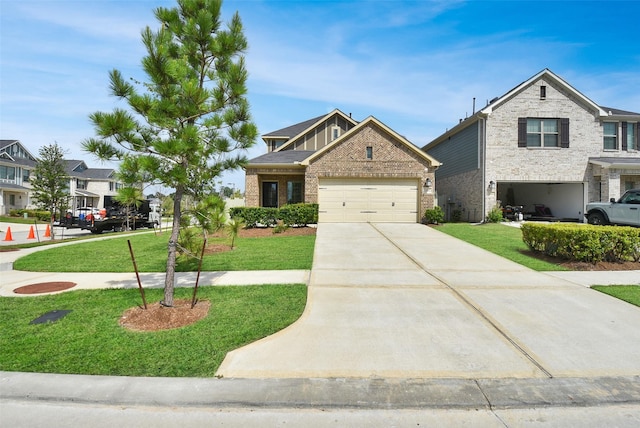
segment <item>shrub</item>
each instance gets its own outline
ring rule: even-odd
[[[444,212],[441,207],[437,206],[431,209],[427,209],[424,214],[425,221],[429,224],[438,224],[444,222]]]
[[[491,223],[497,223],[503,221],[503,213],[501,207],[498,205],[496,205],[488,212],[486,218],[486,222]]]
[[[45,210],[29,209],[11,209],[8,216],[15,217],[24,217],[25,212],[29,218],[35,218],[41,221],[48,221],[51,219],[51,215],[49,211]]]
[[[553,257],[557,257],[571,260],[595,263],[602,261],[619,262],[632,260],[636,262],[640,261],[640,229],[629,227],[607,226],[597,226],[577,224],[546,224],[524,223],[521,228],[525,244],[534,251],[541,252]]]
[[[247,228],[275,226],[279,220],[288,226],[303,226],[317,223],[318,217],[318,204],[290,204],[280,208],[250,207],[237,207],[231,208],[229,212],[230,218],[242,218],[245,223]]]
[[[277,220],[277,223],[275,227],[274,225],[273,232],[275,234],[277,234],[285,232],[289,227],[288,225],[281,220]]]

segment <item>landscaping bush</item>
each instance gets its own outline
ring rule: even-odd
[[[595,263],[603,261],[611,262],[640,261],[640,229],[629,227],[607,226],[597,226],[577,224],[546,224],[524,223],[521,228],[524,242],[531,250],[544,253],[550,256],[578,261]]]
[[[486,217],[486,222],[491,223],[495,223],[502,222],[503,220],[503,213],[501,207],[497,204],[495,207],[490,210]]]
[[[441,207],[437,206],[431,209],[427,209],[424,214],[425,221],[429,224],[438,224],[444,222],[444,213]]]
[[[288,226],[303,226],[317,223],[318,215],[318,204],[290,204],[279,208],[251,207],[235,207],[230,209],[229,214],[231,219],[241,218],[245,223],[247,228],[264,227],[271,227],[276,225],[279,221]]]
[[[50,212],[45,210],[27,209],[11,209],[8,216],[15,217],[24,217],[25,212],[29,218],[35,218],[41,221],[49,221],[51,217]]]
[[[292,204],[286,205],[280,208],[278,214],[278,220],[282,220],[287,226],[304,226],[308,224],[316,224],[318,220],[318,204],[306,204],[300,203],[298,204]]]

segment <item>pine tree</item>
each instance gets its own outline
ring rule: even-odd
[[[244,56],[247,46],[240,18],[237,11],[224,29],[221,20],[222,0],[178,0],[178,7],[169,9],[162,7],[155,9],[155,16],[161,26],[156,32],[147,27],[142,33],[142,40],[148,53],[142,60],[142,67],[149,81],[143,83],[126,80],[118,70],[110,71],[110,89],[112,94],[127,103],[131,111],[116,108],[111,113],[97,112],[90,115],[97,137],[83,141],[83,148],[104,160],[124,160],[122,168],[144,172],[156,183],[175,189],[172,231],[169,241],[163,305],[173,306],[176,247],[180,226],[182,198],[188,194],[198,200],[201,195],[210,193],[215,178],[225,171],[240,168],[247,160],[243,152],[255,143],[257,130],[251,119],[246,94],[246,73]]]
[[[38,207],[51,213],[50,222],[50,227],[52,239],[56,238],[53,225],[56,214],[61,218],[63,214],[62,211],[68,207],[69,199],[69,178],[65,168],[64,157],[64,153],[61,147],[56,143],[44,146],[39,149],[39,158],[35,167],[31,183],[33,190],[33,196]]]

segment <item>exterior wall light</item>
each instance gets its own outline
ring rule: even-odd
[[[432,182],[430,178],[427,178],[424,185],[425,188],[430,189],[432,186]]]
[[[496,189],[496,184],[492,179],[489,183],[489,189],[490,193],[495,193]]]

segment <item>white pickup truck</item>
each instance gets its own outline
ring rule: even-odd
[[[610,224],[636,226],[640,228],[640,189],[628,190],[617,202],[614,197],[608,203],[594,202],[586,205],[585,215],[589,224],[600,225]]]

